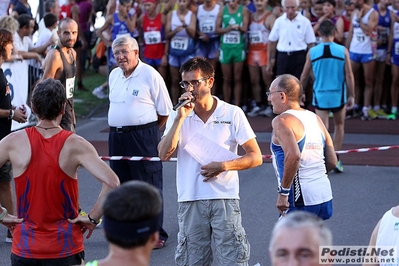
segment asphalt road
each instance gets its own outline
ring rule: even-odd
[[[398,195],[399,187],[398,167],[363,166],[345,165],[345,172],[341,174],[331,173],[330,178],[333,190],[334,215],[326,224],[332,229],[334,238],[334,245],[367,245],[373,228],[385,211],[399,203]],[[271,231],[278,217],[278,213],[275,205],[277,196],[275,175],[270,163],[266,162],[257,168],[240,172],[240,188],[241,206],[243,222],[251,247],[250,265],[270,265],[268,247]],[[174,265],[174,252],[177,242],[177,234],[178,228],[176,215],[177,209],[177,198],[175,182],[175,171],[176,163],[167,161],[164,165],[164,200],[165,210],[164,227],[170,236],[164,249],[154,251],[151,257],[151,265],[157,266],[166,265]],[[79,121],[77,133],[94,143],[107,142],[108,133],[103,130],[107,128],[106,118],[102,117]],[[97,198],[101,185],[82,168],[79,172],[80,199],[83,209],[89,211]],[[86,259],[90,260],[104,258],[107,254],[107,243],[100,228],[95,230],[93,236],[85,242]],[[4,242],[6,235],[6,229],[0,227],[0,265],[10,265],[10,253],[11,245]],[[352,135],[350,139],[362,139],[362,134]],[[257,133],[260,139],[267,137],[267,133]],[[395,142],[399,142],[397,136],[391,136]],[[379,156],[377,151],[374,156]]]

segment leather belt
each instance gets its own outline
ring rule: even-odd
[[[132,126],[126,126],[114,127],[110,127],[110,131],[113,131],[119,133],[124,133],[132,131],[135,131],[143,129],[150,128],[159,124],[158,123],[157,121],[153,121],[155,122],[148,123],[148,124]]]
[[[306,53],[306,50],[301,50],[299,51],[284,52],[280,52],[279,50],[279,53],[286,54],[288,56],[296,55],[297,54]]]

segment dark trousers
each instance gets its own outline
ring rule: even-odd
[[[306,50],[302,50],[304,51],[299,51],[291,53],[283,52],[278,52],[277,55],[277,66],[276,75],[289,74],[293,75],[294,76],[299,79],[303,70],[304,65],[306,61]]]
[[[158,157],[158,153],[157,146],[160,140],[160,135],[158,125],[155,125],[149,128],[133,130],[127,130],[120,133],[112,130],[109,135],[109,156],[133,156]],[[132,180],[140,180],[148,183],[156,187],[162,195],[163,186],[162,163],[161,161],[123,161],[111,160],[110,165],[112,169],[117,175],[122,183]],[[166,241],[168,237],[168,235],[162,226],[163,224],[163,207],[159,218],[160,232],[160,238]]]

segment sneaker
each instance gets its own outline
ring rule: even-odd
[[[98,86],[100,87],[96,87],[92,92],[93,95],[100,99],[104,99],[108,97],[108,95],[104,93],[104,90],[102,86]]]
[[[247,116],[252,117],[258,116],[260,114],[261,108],[257,106],[254,106],[251,111],[252,112],[248,112],[247,115]]]
[[[268,107],[266,108],[262,111],[261,110],[260,114],[267,117],[272,117],[273,115],[273,111],[271,107],[270,106],[266,106]]]
[[[84,210],[80,210],[79,213],[80,216],[87,216],[87,214]]]
[[[337,164],[334,169],[334,172],[339,173],[343,173],[344,169],[342,164],[340,160],[338,160]]]
[[[13,237],[9,229],[7,229],[7,234],[5,242],[8,243],[12,243]]]
[[[388,117],[385,117],[389,120],[396,120],[398,114],[399,113],[395,112],[393,113],[392,113],[386,116]]]
[[[378,116],[378,115],[374,109],[370,108],[367,113],[367,118],[370,120],[376,119]]]
[[[385,113],[383,109],[378,109],[380,110],[375,111],[379,119],[387,119],[388,115],[389,114]]]
[[[247,105],[244,105],[241,107],[244,113],[247,113],[248,112],[248,108]]]

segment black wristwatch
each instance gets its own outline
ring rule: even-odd
[[[284,196],[288,196],[290,191],[290,189],[284,188],[280,185],[279,185],[277,189],[277,192],[280,194]]]
[[[88,215],[89,221],[94,224],[97,225],[100,223],[100,220],[97,221],[91,218],[89,213]]]

